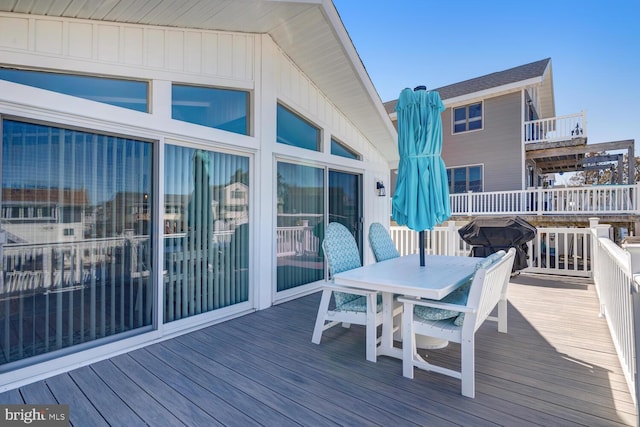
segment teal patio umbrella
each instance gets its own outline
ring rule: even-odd
[[[436,225],[448,219],[451,215],[446,167],[441,157],[442,145],[442,127],[441,114],[445,108],[438,92],[426,90],[425,86],[418,86],[413,91],[407,88],[402,90],[396,105],[398,132],[399,163],[397,183],[392,201],[392,218],[400,225],[405,225],[411,229],[420,232],[419,242],[420,246],[420,265],[424,267],[424,230],[431,230]]]

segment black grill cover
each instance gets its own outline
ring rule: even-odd
[[[470,256],[485,257],[500,250],[507,250],[513,246],[516,250],[516,254],[513,268],[513,272],[523,269],[527,267],[527,243],[536,236],[536,228],[525,220],[517,216],[510,217],[478,218],[463,227],[459,229],[459,235],[465,242],[473,246]]]

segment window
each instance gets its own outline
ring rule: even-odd
[[[141,81],[58,73],[0,68],[0,79],[65,94],[142,112],[148,112],[148,83]]]
[[[4,119],[2,123],[1,160],[2,199],[4,215],[2,227],[10,238],[3,246],[4,303],[0,320],[0,340],[3,346],[0,370],[4,364],[39,356],[81,345],[85,348],[98,340],[115,340],[118,334],[151,331],[153,302],[151,244],[152,217],[148,214],[143,220],[130,214],[134,206],[153,205],[153,144],[149,142],[44,124]],[[4,205],[11,206],[12,212],[4,211]]]
[[[172,89],[172,118],[174,119],[245,135],[249,135],[249,94],[245,91],[173,84]]]
[[[277,142],[298,147],[316,151],[320,151],[320,130],[309,122],[278,103],[277,110]]]
[[[348,158],[358,160],[362,159],[359,154],[349,148],[345,145],[333,138],[331,140],[331,154]]]
[[[477,192],[483,192],[483,166],[466,166],[468,167],[452,168],[447,169],[447,173],[450,193],[465,193],[470,191]]]
[[[453,133],[459,133],[468,131],[477,130],[482,128],[482,102],[465,106],[459,107],[453,109]]]

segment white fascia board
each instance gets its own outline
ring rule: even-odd
[[[466,104],[474,100],[491,98],[509,93],[518,92],[525,88],[538,85],[542,83],[543,79],[541,76],[529,79],[480,91],[467,94],[452,98],[443,99],[444,106],[449,107]]]
[[[323,11],[340,41],[345,53],[349,57],[349,62],[353,68],[368,95],[378,114],[387,128],[389,135],[393,140],[397,140],[397,133],[390,120],[387,120],[388,114],[387,114],[381,99],[370,78],[354,46],[352,41],[345,28],[334,5],[331,0],[322,0]]]
[[[470,93],[456,97],[444,99],[442,100],[446,107],[451,107],[460,105],[464,105],[477,100],[485,99],[520,91],[525,88],[535,86],[541,84],[543,80],[542,76],[516,82],[506,85],[495,87],[481,91]],[[391,120],[397,120],[397,114],[394,110],[389,116]]]

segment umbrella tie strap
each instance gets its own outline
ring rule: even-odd
[[[409,158],[419,158],[434,157],[438,157],[441,155],[439,154],[420,154],[418,155],[408,155],[404,157]]]

